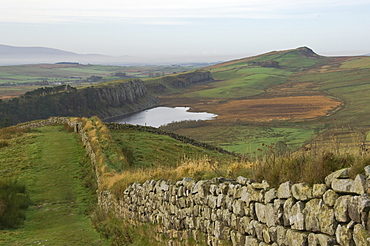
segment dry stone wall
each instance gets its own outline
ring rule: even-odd
[[[98,203],[103,209],[114,212],[116,216],[139,222],[157,224],[158,232],[163,234],[168,238],[176,238],[180,241],[169,241],[171,245],[179,244],[186,245],[186,240],[192,238],[199,241],[204,240],[209,245],[219,245],[221,240],[231,241],[232,245],[259,246],[271,245],[286,246],[315,246],[319,245],[330,246],[334,245],[349,246],[353,245],[360,246],[370,245],[370,200],[369,196],[370,172],[370,166],[366,166],[364,171],[365,175],[359,174],[353,180],[349,176],[349,169],[342,169],[331,174],[325,178],[325,183],[309,186],[303,183],[293,184],[288,181],[275,188],[270,187],[266,181],[259,183],[244,177],[239,177],[235,180],[220,178],[210,180],[196,181],[187,177],[177,182],[158,180],[147,181],[143,184],[135,183],[128,187],[118,199],[107,190],[98,190]],[[38,127],[46,125],[69,123],[80,136],[92,160],[92,164],[96,166],[95,155],[90,145],[89,140],[82,127],[82,123],[72,122],[67,118],[58,117],[47,120],[26,125],[23,127]],[[100,176],[97,171],[97,180],[99,185]]]
[[[357,175],[355,179],[349,179],[349,169],[340,170],[328,176],[323,184],[316,184],[311,187],[303,183],[295,184],[288,182],[282,184],[277,188],[270,188],[268,182],[257,183],[248,178],[240,177],[236,180],[230,180],[222,178],[197,182],[191,179],[187,178],[175,183],[163,180],[132,184],[124,193],[121,198],[116,200],[109,192],[102,192],[99,201],[100,205],[108,210],[114,210],[117,215],[131,220],[159,224],[162,232],[169,238],[175,238],[186,239],[190,237],[196,239],[200,238],[200,234],[206,235],[207,245],[218,245],[221,240],[228,240],[234,245],[277,245],[281,246],[290,245],[294,246],[305,245],[370,245],[370,219],[369,215],[370,207],[370,200],[367,192],[370,174],[370,165],[364,169],[367,176]]]

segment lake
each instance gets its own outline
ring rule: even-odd
[[[203,112],[189,112],[190,107],[158,107],[146,110],[124,117],[113,119],[117,123],[148,126],[157,127],[168,124],[173,122],[177,122],[191,120],[210,120],[214,119],[217,115],[211,113]]]

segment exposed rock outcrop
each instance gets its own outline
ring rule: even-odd
[[[56,90],[52,87],[39,89],[34,92],[28,93],[19,98],[15,98],[9,101],[0,101],[0,124],[6,122],[10,125],[40,119],[44,119],[55,116],[69,116],[86,117],[97,116],[102,119],[115,117],[139,111],[156,106],[160,100],[149,94],[143,81],[139,79],[117,81],[101,85],[88,87],[78,90],[72,87],[67,90]]]

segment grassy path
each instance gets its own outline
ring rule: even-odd
[[[0,232],[0,245],[106,245],[106,242],[100,239],[98,233],[93,228],[89,219],[85,214],[89,199],[89,193],[88,189],[84,187],[84,182],[81,178],[81,165],[79,164],[85,153],[77,138],[74,134],[68,134],[60,127],[47,127],[39,128],[40,133],[36,135],[37,141],[35,141],[29,146],[24,146],[24,148],[32,148],[35,156],[32,167],[21,173],[19,179],[25,182],[33,204],[28,210],[25,225],[19,229]]]

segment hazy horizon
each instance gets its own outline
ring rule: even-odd
[[[58,49],[81,54],[97,54],[115,56],[146,57],[164,59],[171,57],[188,60],[196,57],[203,61],[235,59],[265,53],[270,51],[290,49],[306,46],[321,55],[335,56],[348,55],[362,55],[370,53],[369,41],[370,37],[368,30],[370,4],[368,0],[339,1],[321,0],[303,0],[299,1],[287,0],[278,1],[268,0],[212,0],[186,0],[171,1],[167,0],[155,1],[142,0],[132,1],[113,0],[106,2],[95,0],[67,0],[63,1],[25,0],[4,0],[0,12],[0,25],[2,32],[1,44],[20,47],[44,47]]]

